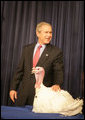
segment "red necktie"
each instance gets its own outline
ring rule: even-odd
[[[38,47],[34,56],[33,61],[33,67],[35,67],[39,59],[40,55],[40,49],[42,46],[41,45],[39,46]]]

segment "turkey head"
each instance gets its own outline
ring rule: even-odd
[[[40,88],[41,83],[43,83],[44,75],[45,75],[45,71],[43,67],[33,67],[32,72],[33,73],[35,74],[36,83],[35,84],[35,88]]]

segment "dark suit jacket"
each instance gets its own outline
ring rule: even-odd
[[[34,74],[31,74],[32,69],[33,53],[35,45],[35,43],[33,44],[28,45],[23,48],[22,56],[20,62],[18,66],[15,74],[12,81],[10,90],[17,90],[18,86],[19,88],[18,93],[18,98],[16,102],[16,105],[21,106],[25,105],[26,104],[32,105],[33,103],[34,96],[35,92],[34,83],[35,85],[35,78]],[[48,44],[45,49],[40,58],[37,64],[37,66],[39,66],[44,67],[45,71],[45,76],[43,82],[44,85],[48,87],[49,85],[49,87],[55,84],[57,84],[61,86],[61,85],[63,81],[63,55],[61,50],[50,44]],[[19,87],[19,83],[20,85],[20,87]],[[21,85],[20,83],[21,82]]]

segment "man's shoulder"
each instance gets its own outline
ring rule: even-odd
[[[50,46],[51,50],[56,51],[57,50],[58,51],[62,51],[62,49],[55,45],[51,44],[49,44],[49,48]]]
[[[25,46],[22,48],[28,49],[26,48],[30,48],[34,46],[35,46],[36,43],[29,43],[31,44],[23,45]]]

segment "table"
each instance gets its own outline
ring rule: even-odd
[[[54,113],[36,113],[32,112],[32,110],[33,106],[25,105],[27,106],[21,107],[7,106],[1,106],[1,118],[4,119],[84,119],[84,115],[82,114],[78,114],[74,116],[65,116],[60,114]]]

